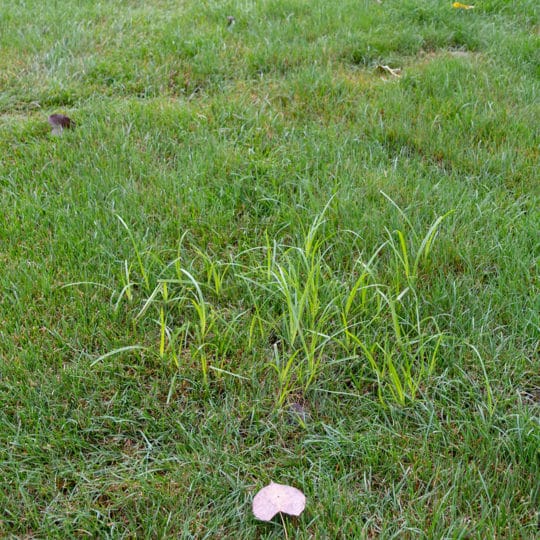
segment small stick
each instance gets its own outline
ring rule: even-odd
[[[286,526],[284,519],[283,514],[282,512],[279,512],[280,517],[282,522],[285,535],[285,539],[288,540],[290,540],[289,539]]]

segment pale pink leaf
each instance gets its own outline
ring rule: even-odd
[[[255,496],[253,500],[253,512],[256,518],[265,521],[271,520],[279,511],[294,516],[298,516],[303,512],[306,503],[306,499],[303,493],[296,488],[271,482],[269,485],[261,489]]]

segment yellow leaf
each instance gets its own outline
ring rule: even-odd
[[[474,9],[474,7],[473,5],[469,5],[463,4],[459,2],[454,2],[452,5],[453,8],[460,9],[468,10],[470,9]]]

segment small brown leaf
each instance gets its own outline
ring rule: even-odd
[[[307,422],[310,420],[310,414],[306,408],[302,404],[295,402],[290,404],[288,411],[291,420],[295,420],[296,422],[300,423],[302,427],[305,427]]]
[[[305,508],[306,499],[303,493],[298,489],[287,485],[283,485],[272,482],[269,485],[261,489],[255,496],[253,500],[253,512],[256,518],[263,521],[270,521],[276,514],[280,512],[295,516],[299,516]]]
[[[75,123],[68,117],[64,115],[60,114],[53,114],[48,117],[48,123],[50,124],[53,134],[58,135],[62,133],[63,129],[71,129],[75,127]]]

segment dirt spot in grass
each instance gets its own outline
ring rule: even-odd
[[[271,110],[290,119],[300,117],[314,117],[321,121],[330,118],[334,118],[338,111],[332,103],[339,104],[339,108],[355,107],[356,100],[360,95],[365,97],[367,93],[381,87],[389,81],[388,77],[381,76],[375,69],[358,67],[347,64],[335,64],[330,71],[315,84],[309,81],[298,80],[286,81],[265,80],[255,84],[242,80],[235,83],[230,90],[230,95],[235,97],[236,101],[246,100],[255,106]]]
[[[352,85],[356,88],[360,87],[367,88],[379,84],[382,78],[380,73],[372,69],[362,69],[343,64],[336,67],[335,74],[336,80]]]
[[[187,67],[181,70],[172,69],[169,74],[167,80],[167,87],[170,95],[174,97],[186,97],[190,100],[203,97],[211,84],[209,78],[196,74],[190,69]]]
[[[27,121],[30,119],[34,119],[38,118],[39,113],[33,112],[33,113],[21,111],[6,111],[0,113],[0,124],[8,124],[6,125],[15,124],[19,124]]]
[[[460,58],[472,58],[470,57],[477,53],[475,53],[469,52],[471,51],[457,50],[450,50],[446,53],[450,56]]]
[[[47,123],[46,117],[43,119],[43,113],[34,111],[16,111],[12,112],[6,112],[0,113],[0,129],[6,133],[10,133],[20,138],[27,136],[41,135],[49,132],[50,129]]]
[[[476,62],[482,59],[481,53],[459,49],[441,49],[443,50],[427,51],[423,51],[407,65],[411,67],[422,67],[446,60],[451,59],[464,59]]]
[[[524,402],[535,405],[540,405],[540,386],[532,386],[521,390],[520,392]]]

